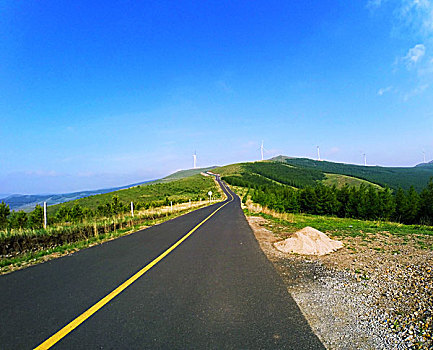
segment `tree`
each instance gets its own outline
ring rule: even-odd
[[[414,224],[418,222],[419,218],[419,213],[420,197],[418,193],[416,191],[413,186],[411,186],[408,192],[407,197],[407,204],[405,214],[405,223],[412,224]]]
[[[82,207],[78,204],[76,204],[72,207],[71,214],[71,218],[76,222],[82,222],[84,215],[83,216],[83,211]]]
[[[18,211],[16,214],[16,222],[19,229],[23,229],[27,224],[28,218],[27,219],[27,214],[23,211]]]
[[[42,207],[40,205],[36,205],[35,209],[30,213],[29,218],[29,226],[34,229],[39,229],[43,227],[44,216],[44,212]]]
[[[300,202],[301,210],[304,212],[314,214],[316,213],[316,209],[317,199],[316,194],[313,188],[309,186],[307,186],[301,193],[299,198]]]
[[[24,211],[20,211],[18,212],[12,211],[10,215],[8,220],[9,222],[9,227],[11,228],[18,229],[16,228],[23,229],[27,224],[27,215]]]
[[[377,191],[373,186],[369,186],[369,187],[366,193],[365,212],[365,217],[368,219],[375,219],[380,215],[379,213],[380,209],[379,198]]]
[[[433,178],[430,178],[430,180],[428,186],[421,192],[420,199],[420,222],[424,224],[433,224]]]
[[[367,219],[368,217],[368,211],[367,190],[367,186],[363,184],[362,183],[356,192],[357,199],[356,210],[356,215],[353,217],[357,217],[363,219]]]
[[[285,211],[290,212],[299,212],[300,206],[299,208],[299,203],[297,191],[294,190],[290,188],[286,188],[284,192],[284,205]]]
[[[320,184],[315,187],[314,192],[315,192],[316,200],[315,213],[321,215],[331,215],[337,212],[338,206],[335,187],[333,188],[328,187],[322,184]]]
[[[337,214],[340,217],[345,217],[350,216],[349,214],[349,210],[348,206],[350,194],[350,187],[346,184],[339,190],[337,190],[337,200],[339,204]]]
[[[379,193],[379,200],[380,204],[378,214],[379,217],[386,220],[390,220],[394,215],[396,206],[395,204],[395,200],[389,187],[385,187],[385,189],[381,190]]]
[[[406,194],[402,188],[400,187],[397,191],[395,198],[396,209],[394,215],[394,219],[398,222],[405,222],[406,216],[407,207],[408,203],[407,199]]]
[[[114,215],[119,214],[120,210],[121,204],[119,201],[119,197],[116,195],[115,194],[112,198],[111,208]]]
[[[10,209],[8,204],[7,206],[3,201],[0,204],[0,229],[5,229],[8,223],[8,217],[10,213]]]
[[[58,222],[68,222],[72,221],[71,212],[71,210],[67,207],[64,205],[59,208],[59,209],[56,213],[56,218]]]

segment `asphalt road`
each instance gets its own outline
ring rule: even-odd
[[[76,253],[0,277],[0,349],[33,349],[54,335],[55,341],[53,348],[64,349],[324,349],[323,345],[314,334],[294,301],[288,293],[280,277],[262,252],[242,212],[238,198],[228,192],[229,199],[150,228]],[[181,239],[206,218],[209,218],[178,246],[129,286],[65,335],[59,335],[58,331],[89,309]]]

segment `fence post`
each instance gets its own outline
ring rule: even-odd
[[[132,200],[131,203],[131,216],[134,217],[134,206]]]
[[[47,204],[45,201],[43,205],[44,211],[44,229],[48,228],[47,227]]]

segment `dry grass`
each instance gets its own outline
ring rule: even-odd
[[[290,223],[295,223],[295,215],[291,213],[280,213],[270,209],[266,207],[264,207],[259,204],[254,203],[250,200],[248,200],[244,206],[243,204],[243,208],[248,210],[250,212],[255,214],[262,213],[287,222]]]

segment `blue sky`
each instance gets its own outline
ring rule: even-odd
[[[424,149],[428,161],[433,158],[433,2],[425,0],[311,1],[34,1],[3,0],[0,4],[0,139],[3,147],[0,156],[0,193],[40,193],[65,192],[114,186],[157,178],[192,166],[192,154],[197,150],[198,166],[220,165],[258,159],[261,140],[265,143],[267,158],[280,154],[303,157],[316,157],[316,146],[320,145],[322,159],[362,164],[362,153],[366,153],[368,164],[390,166],[412,166],[422,161]]]

